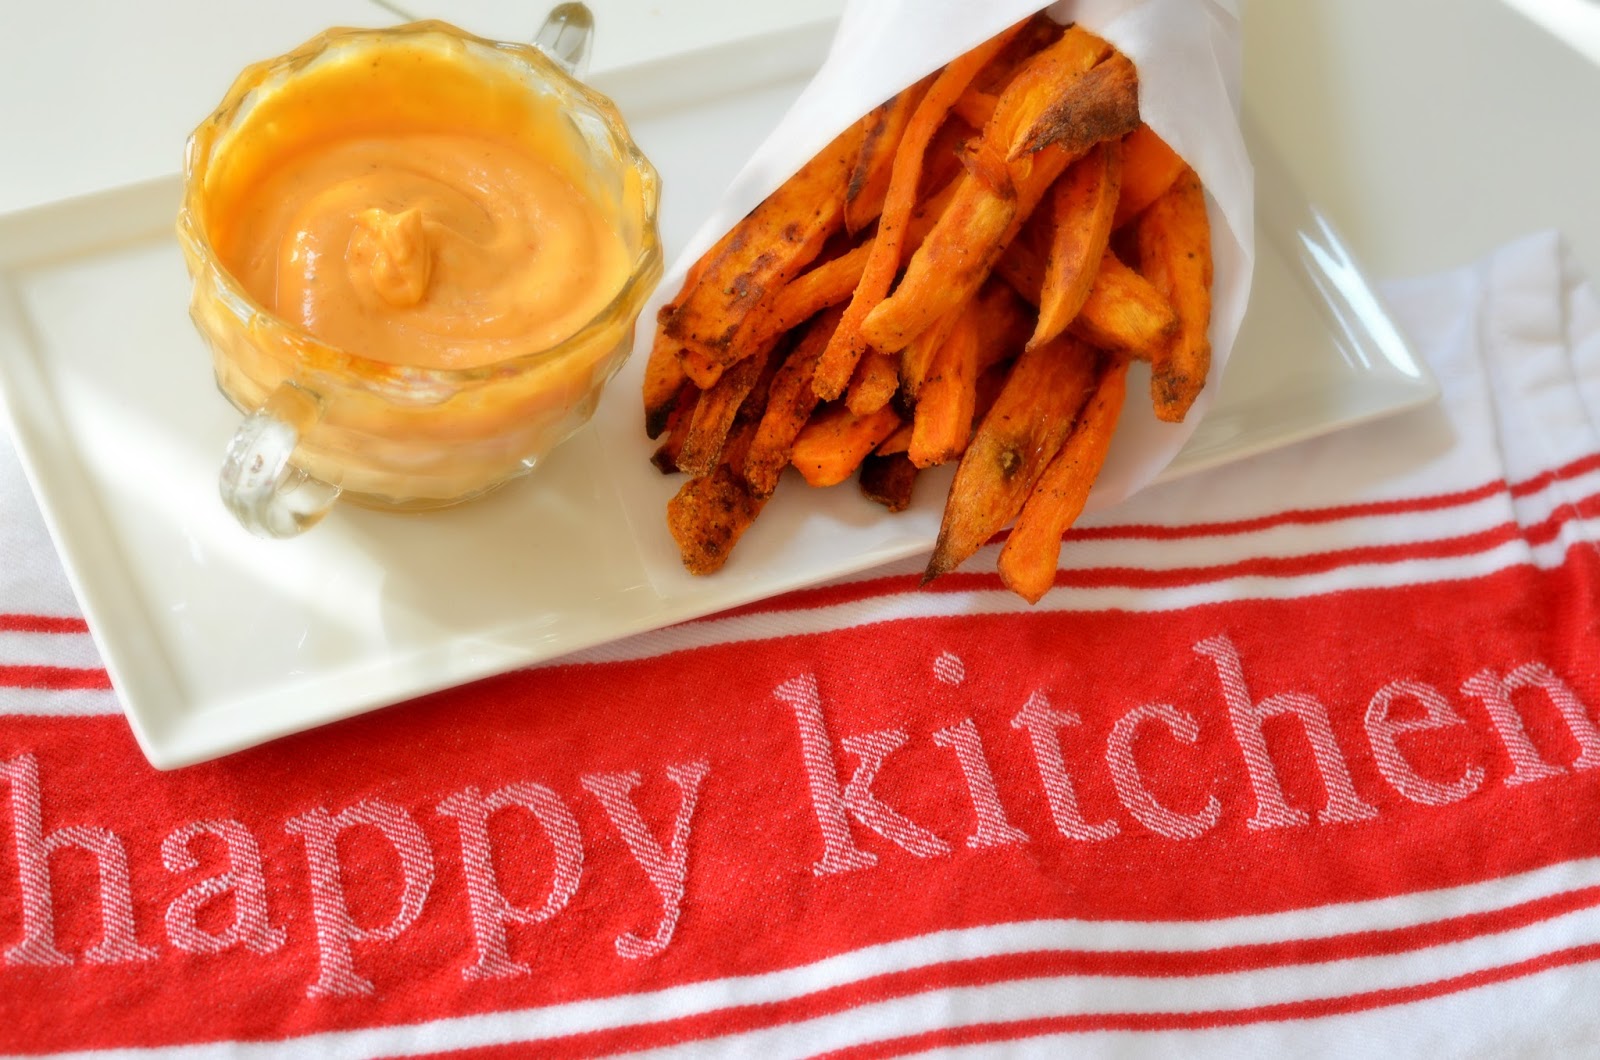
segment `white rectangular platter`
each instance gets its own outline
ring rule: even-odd
[[[175,768],[424,693],[525,666],[928,550],[937,527],[944,479],[920,483],[913,510],[891,517],[846,485],[828,491],[782,490],[719,576],[697,580],[683,574],[662,518],[629,518],[629,512],[659,512],[676,485],[651,469],[637,402],[640,355],[614,381],[596,419],[535,474],[471,506],[427,515],[392,516],[342,507],[303,539],[259,541],[236,527],[217,499],[214,473],[237,416],[212,386],[208,356],[187,318],[188,283],[172,231],[180,184],[174,177],[0,217],[0,383],[16,446],[139,743],[154,766]],[[1214,408],[1165,477],[1170,478],[1428,402],[1438,392],[1331,231],[1294,190],[1257,136],[1259,257],[1250,313]],[[608,72],[595,83],[616,98],[664,178],[663,234],[670,259],[821,61],[833,26],[820,24]]]

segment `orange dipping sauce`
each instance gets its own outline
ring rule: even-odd
[[[212,192],[209,218],[219,259],[258,303],[321,341],[392,364],[448,369],[477,367],[556,345],[599,314],[626,282],[633,264],[614,217],[581,184],[583,166],[558,126],[553,104],[547,114],[508,84],[497,106],[482,108],[480,82],[473,108],[456,110],[458,70],[433,51],[399,49],[355,69],[346,63],[311,71],[267,101],[275,142],[235,142],[225,178]],[[376,95],[388,97],[382,110],[366,104]],[[397,116],[392,100],[415,100]]]
[[[456,504],[527,472],[591,417],[605,384],[632,349],[637,317],[661,273],[657,174],[632,141],[616,107],[563,73],[535,47],[479,39],[442,23],[424,22],[387,30],[329,30],[284,56],[247,68],[188,143],[178,232],[192,280],[190,314],[210,347],[218,386],[240,411],[266,415],[292,443],[292,467],[357,504],[412,510]]]

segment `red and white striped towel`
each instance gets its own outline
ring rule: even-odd
[[[582,1055],[648,1049],[677,1054],[888,1056],[939,1048],[1129,1056],[1575,1054],[1600,1038],[1600,470],[1600,303],[1545,234],[1456,274],[1390,285],[1391,304],[1442,380],[1441,404],[1152,490],[1072,531],[1056,591],[1031,610],[1001,589],[987,553],[923,591],[910,563],[623,642],[171,774],[150,770],[129,735],[12,460],[0,461],[0,796],[0,1050],[190,1056]]]

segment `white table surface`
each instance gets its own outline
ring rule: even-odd
[[[1544,226],[1564,230],[1590,275],[1600,275],[1600,68],[1582,53],[1600,54],[1596,40],[1562,40],[1518,11],[1549,9],[1547,25],[1562,30],[1561,9],[1588,11],[1569,0],[1377,0],[1246,0],[1246,98],[1312,201],[1324,208],[1374,274],[1388,276],[1438,270],[1473,259],[1500,243]],[[285,50],[328,24],[388,24],[396,16],[375,0],[278,0],[270,4],[220,0],[171,0],[137,6],[116,0],[60,0],[45,4],[6,3],[0,10],[0,213],[169,173],[178,167],[183,139],[247,62]],[[841,0],[591,0],[600,28],[593,63],[597,69],[826,17],[842,8]],[[538,18],[524,0],[394,0],[407,11],[445,18],[487,36],[526,37]],[[1581,20],[1567,19],[1565,33],[1581,33]]]

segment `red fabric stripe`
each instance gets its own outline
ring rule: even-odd
[[[1161,589],[1186,587],[1241,577],[1289,578],[1324,573],[1343,567],[1468,556],[1481,553],[1520,538],[1535,546],[1555,539],[1567,521],[1600,515],[1600,494],[1561,507],[1541,522],[1526,526],[1510,521],[1472,534],[1443,539],[1369,546],[1290,557],[1259,557],[1226,564],[1158,570],[1120,567],[1061,569],[1054,583],[1057,587]],[[835,606],[902,592],[917,586],[919,575],[902,575],[803,590],[713,616],[718,619],[748,614]],[[1001,589],[1002,584],[994,572],[957,572],[945,575],[924,588],[930,592],[965,592]]]
[[[1557,468],[1544,472],[1529,479],[1509,485],[1509,490],[1514,497],[1523,497],[1548,487],[1556,481],[1573,478],[1600,468],[1600,453],[1594,453]]]
[[[80,668],[39,665],[0,665],[0,687],[55,690],[84,689],[100,690],[112,688],[107,670],[96,668]]]
[[[1518,498],[1600,467],[1598,453],[1514,485],[1497,480],[1469,490],[1431,496],[1316,509],[1293,510],[1245,520],[1172,526],[1133,524],[1070,530],[1064,539],[1068,547],[1077,540],[1175,540],[1250,533],[1285,525],[1309,525],[1362,517],[1443,509],[1477,501],[1504,491]],[[1557,508],[1547,519],[1526,527],[1511,521],[1475,534],[1436,542],[1416,542],[1372,547],[1392,551],[1393,558],[1359,556],[1360,550],[1321,554],[1325,556],[1347,556],[1351,564],[1464,554],[1493,547],[1520,535],[1536,546],[1554,538],[1567,520],[1600,514],[1600,494]],[[833,606],[906,591],[919,585],[920,575],[901,575],[796,591],[720,613],[716,618]],[[1063,571],[1055,584],[1083,586],[1172,587],[1239,576],[1224,566],[1147,573],[1158,576],[1157,580],[1104,581],[1099,577],[1115,568],[1098,571]],[[966,591],[1000,585],[994,576],[957,574],[946,575],[926,588],[932,591]],[[1259,571],[1268,577],[1327,571],[1341,565],[1321,563],[1300,571]],[[1453,544],[1449,550],[1430,553],[1426,549]],[[981,586],[964,579],[987,577]],[[1416,555],[1402,554],[1408,547],[1419,550]],[[1005,540],[1004,531],[993,540]],[[1267,564],[1290,561],[1262,560]]]
[[[1152,1032],[1169,1030],[1208,1029],[1330,1017],[1423,1001],[1600,959],[1600,944],[1592,943],[1493,968],[1419,984],[1332,998],[1307,1000],[1220,1011],[1102,1014],[1065,1016],[946,1029],[824,1054],[836,1060],[866,1060],[870,1058],[900,1056],[933,1048],[995,1043],[1055,1034],[1106,1031]]]
[[[24,614],[0,614],[0,632],[55,633],[88,633],[87,623],[80,617]]]
[[[575,1057],[704,1041],[815,1019],[850,1009],[936,990],[991,985],[1009,981],[1070,976],[1184,978],[1396,954],[1508,931],[1600,904],[1600,888],[1587,888],[1496,910],[1388,931],[1375,931],[1319,939],[1230,947],[1191,952],[1134,952],[1050,951],[1007,955],[946,963],[882,975],[774,1003],[725,1009],[693,1017],[537,1042],[541,1056]],[[508,1055],[532,1042],[446,1053],[454,1058]],[[1113,1014],[1089,1015],[1072,1019],[1121,1018]],[[918,1039],[914,1049],[929,1048]]]

